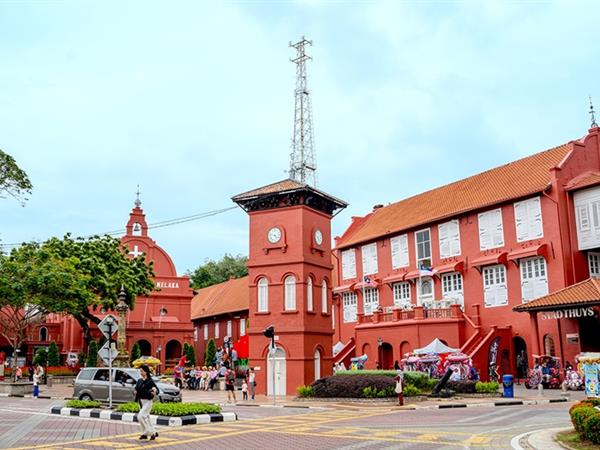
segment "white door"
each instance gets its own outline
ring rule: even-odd
[[[285,351],[277,346],[274,357],[269,354],[267,356],[267,370],[268,378],[267,382],[268,390],[268,395],[273,395],[273,381],[275,381],[275,395],[280,396],[286,396],[286,362]],[[273,380],[273,362],[274,360],[275,374],[275,380]]]

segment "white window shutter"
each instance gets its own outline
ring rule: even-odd
[[[548,289],[548,283],[547,276],[543,276],[536,278],[534,282],[534,293],[535,297],[533,298],[538,298],[547,295],[549,290]]]
[[[409,265],[408,240],[408,239],[407,235],[403,235],[401,236],[400,237],[400,265],[401,267],[405,267]]]
[[[478,215],[479,234],[480,246],[481,251],[492,247],[491,233],[490,226],[489,213],[482,213]]]
[[[356,277],[356,264],[355,249],[350,249],[342,252],[342,275],[343,279],[351,279]]]
[[[450,251],[452,256],[456,256],[461,254],[460,243],[460,228],[458,219],[453,221],[449,223],[453,224],[450,228],[449,241],[450,239]]]
[[[530,237],[533,239],[539,238],[543,236],[543,226],[541,206],[540,197],[535,197],[537,198],[531,199],[529,215],[530,233]]]
[[[529,302],[530,301],[535,297],[533,280],[529,279],[524,279],[521,283],[522,299],[523,303]]]
[[[492,216],[493,218],[493,228],[492,226],[493,234],[493,243],[494,247],[500,246],[504,245],[503,233],[502,220],[502,213],[501,209],[499,209],[494,211]]]
[[[529,227],[528,218],[528,208],[526,202],[518,202],[514,204],[515,219],[516,231],[516,237],[518,242],[528,240]]]
[[[450,241],[449,230],[451,222],[439,224],[438,228],[440,255],[441,258],[446,258],[451,256]]]
[[[489,307],[495,305],[495,291],[493,286],[485,286],[484,289],[484,300],[485,306]]]

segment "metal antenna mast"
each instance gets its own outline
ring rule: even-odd
[[[316,167],[316,161],[314,145],[314,136],[312,120],[312,111],[310,93],[307,87],[306,61],[313,58],[305,54],[305,45],[312,46],[312,41],[306,40],[304,36],[299,42],[292,44],[290,41],[289,46],[295,48],[297,53],[295,58],[290,59],[296,66],[295,110],[294,117],[294,126],[292,142],[291,144],[292,148],[289,174],[291,179],[304,183],[316,186],[317,182]]]

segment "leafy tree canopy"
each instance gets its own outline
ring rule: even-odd
[[[13,157],[0,150],[0,198],[4,198],[7,195],[16,199],[23,205],[27,199],[25,196],[32,193],[32,185],[26,173],[18,167]]]
[[[240,278],[248,274],[247,263],[249,258],[241,255],[233,256],[229,254],[225,254],[221,260],[217,261],[207,259],[205,262],[192,272],[187,272],[191,280],[191,287],[195,289],[199,289],[223,282],[233,278]]]

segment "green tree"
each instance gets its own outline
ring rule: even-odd
[[[95,367],[97,366],[98,356],[98,345],[96,341],[92,340],[89,344],[88,348],[88,352],[86,362],[86,367]]]
[[[184,347],[183,351],[187,358],[186,360],[188,365],[194,366],[196,365],[195,354],[195,350],[192,344],[184,343]]]
[[[14,198],[22,204],[27,200],[26,195],[31,193],[32,189],[32,185],[27,175],[16,163],[13,157],[0,150],[0,198],[3,198],[7,195]]]
[[[135,342],[133,346],[131,351],[130,362],[131,363],[141,357],[141,350],[138,342]]]
[[[87,278],[78,271],[75,266],[76,261],[72,258],[58,258],[52,253],[35,243],[29,243],[12,250],[9,255],[0,255],[0,335],[6,339],[13,350],[19,349],[26,338],[26,332],[29,327],[43,321],[47,313],[58,313],[71,310],[76,306],[78,298],[91,302],[92,296],[86,288]],[[17,359],[13,358],[13,368],[16,372]]]
[[[209,339],[205,353],[205,365],[208,366],[212,365],[216,355],[217,349],[216,345],[213,339]]]
[[[154,288],[152,263],[147,264],[144,255],[134,258],[130,258],[128,248],[117,239],[110,236],[72,239],[68,234],[63,239],[53,238],[44,243],[43,247],[60,258],[76,260],[75,268],[87,279],[86,287],[89,296],[79,298],[75,307],[64,310],[75,318],[82,328],[85,342],[89,344],[90,340],[90,323],[99,324],[100,320],[93,312],[103,308],[107,310],[114,309],[118,301],[117,296],[122,286],[125,290],[126,296],[126,302],[133,311],[135,307],[135,298],[139,295],[148,295]]]
[[[247,263],[249,258],[241,255],[233,256],[229,254],[225,254],[221,260],[217,261],[207,259],[205,262],[193,271],[187,273],[191,280],[190,286],[195,289],[199,289],[223,282],[233,278],[240,278],[248,274]]]
[[[45,366],[48,360],[48,354],[45,348],[38,348],[34,356],[33,360],[33,364],[35,365],[40,364],[40,365]]]
[[[60,364],[60,359],[59,350],[57,344],[53,341],[52,341],[48,349],[48,365],[51,366],[59,366]]]

